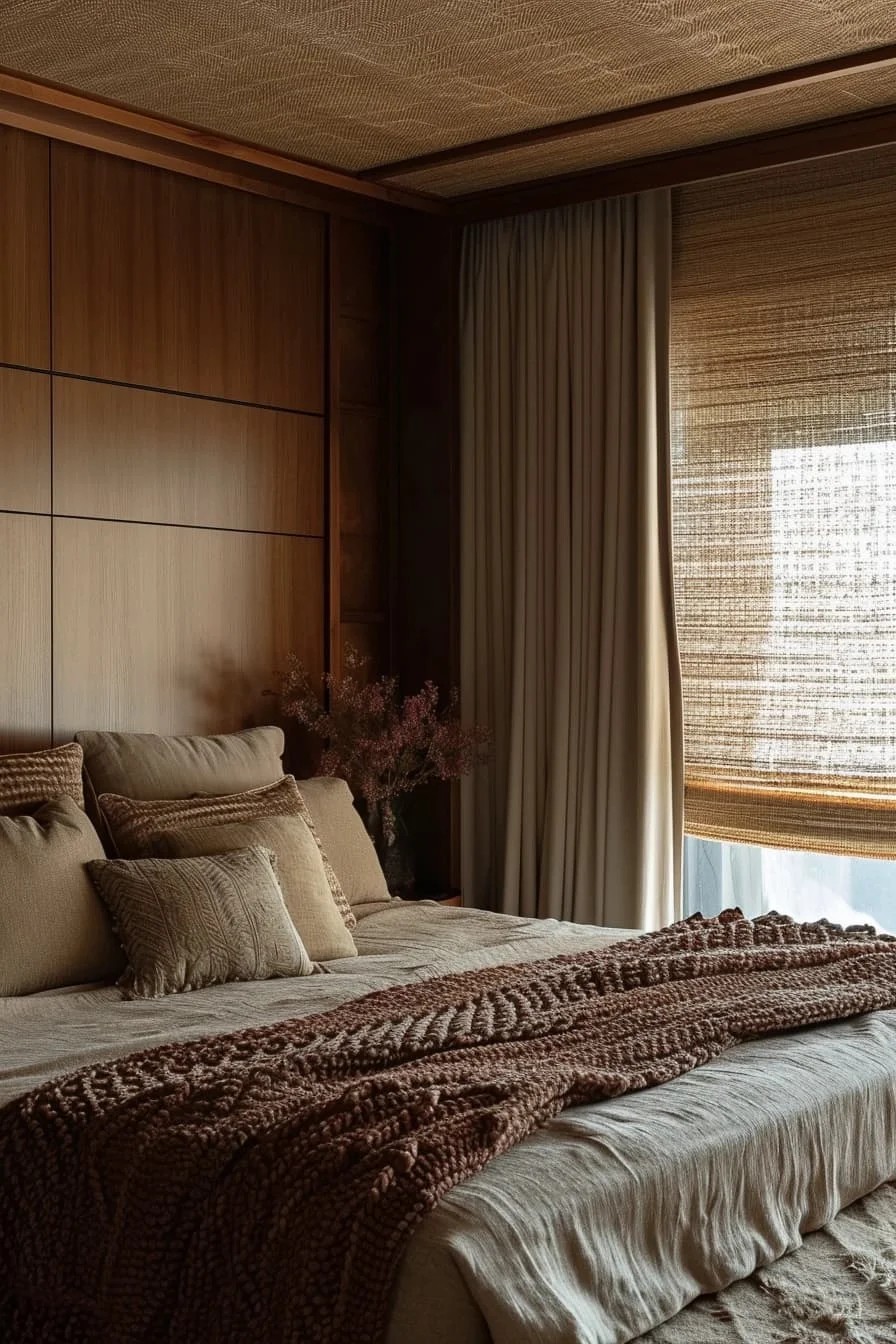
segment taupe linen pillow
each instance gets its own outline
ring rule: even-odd
[[[314,968],[288,914],[274,870],[272,853],[259,846],[216,856],[180,859],[96,860],[86,865],[91,878],[110,911],[129,964],[119,982],[126,998],[148,998],[230,982],[308,975]]]
[[[72,798],[79,807],[83,809],[84,799],[82,779],[83,751],[77,743],[68,743],[58,747],[29,753],[0,756],[0,815],[17,814],[63,795]]]
[[[313,820],[292,776],[284,776],[273,785],[232,795],[164,800],[140,800],[108,794],[101,795],[98,801],[101,813],[111,834],[118,853],[123,857],[148,857],[158,853],[159,839],[165,832],[203,826],[248,821],[261,816],[291,815],[301,817],[319,845]],[[332,896],[347,928],[354,928],[356,921],[324,849],[320,847],[321,856]]]
[[[316,777],[297,781],[299,790],[308,807],[321,845],[329,860],[349,904],[357,914],[372,913],[390,900],[390,894],[372,841],[355,807],[349,786],[344,780],[332,777]]]
[[[109,919],[90,882],[85,864],[104,855],[101,843],[87,815],[67,796],[41,806],[33,816],[0,817],[0,996],[20,995],[76,984],[117,978],[125,961]]]
[[[268,726],[220,736],[161,736],[153,734],[102,732],[77,732],[75,741],[83,747],[85,771],[96,795],[114,793],[137,799],[180,799],[199,793],[218,795],[238,793],[276,782],[283,774],[284,735],[280,727]]]
[[[175,858],[218,854],[255,845],[264,846],[276,855],[278,876],[287,910],[310,957],[319,962],[358,955],[355,943],[333,898],[318,844],[302,816],[262,816],[251,820],[207,826],[191,826],[186,829],[164,833],[159,839],[159,849]]]

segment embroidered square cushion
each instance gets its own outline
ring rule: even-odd
[[[89,875],[110,912],[128,963],[119,984],[127,998],[149,998],[231,982],[308,975],[314,968],[285,907],[270,851],[258,846],[219,855],[184,859],[95,860],[87,864]]]

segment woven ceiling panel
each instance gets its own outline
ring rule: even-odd
[[[387,179],[391,184],[439,195],[454,196],[643,158],[861,112],[896,101],[896,68],[756,94],[745,100],[667,112],[580,135],[570,139],[517,149]]]
[[[894,0],[750,0],[451,0],[52,0],[3,0],[0,10],[0,65],[278,150],[351,170],[851,52],[896,40]]]

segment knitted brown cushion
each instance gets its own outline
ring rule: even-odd
[[[124,857],[145,857],[170,852],[160,838],[167,832],[228,823],[244,822],[263,816],[297,816],[302,818],[319,845],[319,840],[312,818],[292,776],[284,776],[276,783],[244,792],[221,796],[155,800],[137,800],[112,794],[102,794],[98,801],[101,812],[112,836],[118,854]],[[332,896],[347,928],[355,928],[356,920],[322,846],[320,852]]]
[[[30,753],[0,756],[0,814],[9,815],[31,810],[43,803],[63,795],[70,797],[83,809],[84,799],[82,780],[83,753],[81,747],[74,742],[53,748]]]
[[[288,914],[274,870],[274,856],[260,845],[216,856],[182,859],[94,860],[87,864],[88,872],[110,913],[129,964],[118,984],[127,998],[148,998],[225,983],[311,974],[313,966]]]

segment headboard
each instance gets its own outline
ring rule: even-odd
[[[386,476],[388,398],[389,230],[0,126],[0,752],[64,741],[80,728],[187,733],[225,731],[270,718],[273,707],[262,698],[291,649],[318,671],[336,660],[343,634],[381,655],[388,636],[388,518],[377,497]]]

